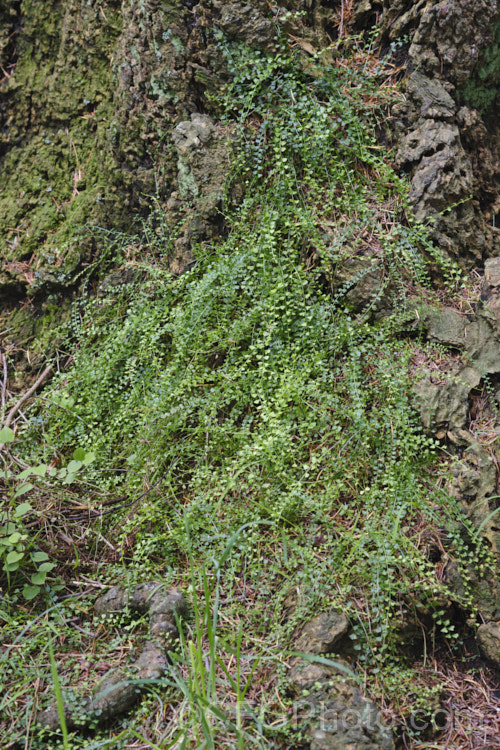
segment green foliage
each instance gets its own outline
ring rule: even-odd
[[[63,698],[54,655],[52,641],[49,644],[49,652],[51,671],[54,687],[54,691],[56,698],[57,709],[62,732],[64,750],[69,750],[70,746],[68,739],[68,733],[65,715]]]
[[[460,95],[467,104],[476,108],[484,114],[490,114],[494,115],[495,109],[498,105],[498,100],[500,89],[498,82],[500,77],[500,21],[497,21],[494,28],[494,37],[492,45],[483,52],[473,73]]]
[[[416,551],[409,555],[400,528],[428,503],[420,472],[433,447],[420,431],[409,402],[407,374],[408,351],[394,336],[404,325],[405,280],[427,281],[427,258],[418,248],[427,242],[421,226],[396,223],[396,217],[407,210],[406,187],[380,153],[373,134],[373,112],[364,105],[364,96],[375,92],[376,82],[344,68],[322,64],[321,57],[305,65],[303,58],[284,49],[274,56],[248,50],[226,51],[233,79],[225,94],[228,122],[235,118],[240,137],[235,156],[235,178],[246,183],[245,199],[228,221],[231,233],[223,245],[199,248],[197,267],[176,280],[160,267],[142,268],[142,280],[89,301],[74,334],[80,338],[73,368],[59,377],[47,396],[52,405],[43,414],[49,449],[67,450],[78,444],[96,452],[99,467],[122,466],[153,481],[164,474],[173,497],[163,511],[182,546],[183,531],[177,508],[179,494],[188,494],[191,524],[202,524],[197,543],[200,554],[215,546],[221,523],[229,529],[245,521],[266,518],[294,525],[311,516],[324,523],[334,507],[339,519],[357,516],[365,531],[356,552],[360,578],[369,577],[382,597],[393,572],[398,571],[401,591],[411,584]],[[348,311],[342,289],[332,298],[306,267],[305,254],[312,245],[320,270],[337,267],[358,237],[369,231],[387,282],[398,290],[392,309],[379,321]],[[348,219],[351,227],[338,237],[324,232],[328,224],[343,227]]]
[[[2,562],[2,570],[6,575],[9,585],[13,586],[18,577],[16,574],[21,571],[29,575],[29,580],[24,584],[23,595],[25,599],[32,599],[40,592],[49,572],[54,569],[55,563],[51,562],[47,553],[39,549],[35,540],[27,528],[26,519],[35,512],[31,504],[25,501],[18,503],[16,499],[30,491],[34,485],[30,483],[21,482],[13,493],[15,503],[7,509],[0,512],[0,562]]]
[[[232,746],[241,750],[249,745],[258,748],[269,748],[269,742],[263,735],[274,731],[267,725],[266,706],[262,704],[258,716],[255,706],[246,699],[261,657],[257,655],[242,654],[243,633],[240,625],[233,644],[219,634],[220,570],[225,553],[229,554],[240,532],[235,533],[215,567],[215,585],[211,586],[206,571],[197,574],[195,562],[191,561],[192,591],[196,590],[201,582],[202,597],[193,596],[193,624],[187,634],[179,627],[180,636],[179,653],[171,653],[170,657],[175,667],[172,673],[173,683],[182,697],[178,714],[179,718],[173,728],[174,736],[169,737],[170,741],[184,748],[194,742],[196,747],[205,747],[209,750],[219,747],[222,739],[230,737]],[[227,668],[228,655],[233,667]]]
[[[0,443],[3,444],[10,443],[14,441],[14,433],[12,429],[8,427],[3,427],[0,431]]]
[[[50,467],[43,463],[35,466],[29,466],[19,473],[7,467],[0,472],[0,479],[3,483],[3,494],[6,501],[0,511],[0,556],[1,570],[5,573],[9,589],[15,589],[19,583],[24,581],[22,593],[25,600],[32,600],[46,588],[48,574],[56,568],[56,563],[50,560],[49,554],[38,547],[38,534],[30,533],[33,519],[40,515],[34,504],[28,500],[38,489],[37,485],[42,483],[53,491],[58,487],[74,484],[81,469],[89,465],[96,458],[93,454],[78,448],[67,465],[59,468]],[[11,443],[14,439],[14,432],[5,426],[0,432],[0,440]]]
[[[124,484],[132,492],[158,481],[158,489],[113,529],[119,545],[135,534],[139,541],[124,562],[137,571],[148,571],[152,561],[177,570],[189,559],[202,568],[223,557],[216,582],[233,594],[242,579],[253,593],[245,615],[245,626],[255,639],[273,639],[274,659],[300,620],[333,601],[344,608],[353,623],[354,648],[367,671],[384,676],[401,661],[399,637],[400,615],[423,607],[445,637],[457,637],[442,609],[443,596],[454,597],[439,580],[421,542],[422,528],[455,527],[461,516],[453,500],[439,495],[427,470],[435,458],[435,442],[423,433],[411,406],[407,292],[430,284],[430,265],[453,277],[454,268],[431,246],[424,228],[411,218],[405,182],[395,173],[373,135],[384,104],[378,97],[378,81],[358,66],[339,65],[322,54],[310,59],[283,46],[273,55],[220,43],[233,77],[223,96],[227,127],[235,137],[232,181],[245,189],[240,206],[226,210],[227,240],[194,248],[197,263],[180,277],[171,277],[164,257],[172,239],[146,231],[144,260],[129,260],[130,280],[77,303],[71,325],[72,366],[53,380],[22,438],[34,461],[80,449],[95,456],[96,481],[105,489]],[[215,739],[203,722],[207,703],[217,717],[214,669],[222,666],[215,653],[208,668],[204,660],[200,633],[184,646],[183,692],[193,712],[185,725],[209,748]],[[307,592],[307,605],[283,625],[278,611],[288,587]],[[355,306],[347,294],[376,270],[375,287],[365,305]],[[370,263],[343,282],[337,281],[353,256]],[[215,635],[215,625],[200,608],[198,620]],[[247,640],[244,634],[232,649],[239,654]],[[206,602],[211,592],[203,579]],[[456,556],[466,556],[457,542]],[[246,523],[245,533],[233,536]]]

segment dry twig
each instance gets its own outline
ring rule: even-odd
[[[3,427],[9,427],[15,416],[22,406],[36,391],[46,379],[52,370],[52,365],[48,365],[42,372],[31,387],[21,396],[13,407],[9,411]]]

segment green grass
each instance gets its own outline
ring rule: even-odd
[[[152,693],[135,717],[90,741],[89,747],[128,747],[132,737],[143,736],[148,747],[220,747],[224,737],[235,747],[286,747],[288,742],[285,657],[293,650],[294,630],[324,606],[341,606],[351,621],[351,656],[374,690],[408,707],[408,693],[423,691],[401,644],[400,621],[425,610],[437,638],[458,639],[441,603],[452,595],[439,580],[425,550],[448,528],[450,550],[464,566],[480,554],[480,546],[453,500],[436,489],[436,443],[422,432],[412,407],[410,369],[412,350],[409,296],[430,283],[431,266],[451,281],[455,268],[430,245],[424,228],[412,221],[406,187],[375,140],[375,127],[385,104],[369,60],[355,44],[339,64],[290,52],[284,43],[274,56],[220,43],[233,76],[222,97],[226,127],[235,144],[231,182],[244,188],[241,204],[225,209],[226,240],[195,247],[196,265],[178,279],[170,275],[164,254],[172,239],[166,226],[157,246],[148,233],[144,241],[122,237],[136,280],[99,296],[78,300],[68,337],[74,362],[46,389],[18,448],[31,462],[72,459],[76,448],[97,456],[67,493],[86,489],[90,504],[118,492],[132,504],[103,517],[79,538],[80,557],[100,580],[143,580],[160,575],[186,589],[193,603],[193,618],[181,640],[171,679]],[[376,270],[376,287],[362,309],[352,307],[347,292]],[[29,671],[14,659],[10,680],[10,705],[19,707]],[[373,259],[348,282],[336,283],[340,271],[351,256]],[[300,592],[299,605],[287,622],[283,620],[284,600],[293,589]],[[110,551],[103,538],[115,548],[112,567],[103,564]],[[63,515],[71,508],[61,496],[58,508]],[[77,648],[73,637],[60,650]]]

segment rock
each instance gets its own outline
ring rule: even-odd
[[[311,658],[295,657],[289,666],[288,679],[291,693],[295,696],[293,723],[301,738],[306,740],[311,750],[346,750],[350,748],[361,748],[365,750],[392,750],[394,746],[391,730],[384,725],[381,715],[375,705],[362,696],[360,689],[360,681],[347,662],[336,657],[324,663],[314,660],[314,656],[330,652],[348,630],[349,622],[344,614],[333,608],[308,620],[302,629],[294,650],[310,654]],[[296,596],[292,598],[292,606]]]
[[[476,637],[480,652],[484,658],[493,663],[496,667],[500,668],[500,622],[489,622],[479,626]]]
[[[97,599],[94,605],[94,610],[95,614],[100,615],[123,611],[128,608],[132,612],[138,612],[142,614],[148,611],[158,596],[167,598],[172,597],[172,601],[179,601],[180,594],[175,590],[165,593],[164,589],[165,584],[159,581],[150,582],[139,584],[130,589],[122,585],[117,585],[112,587],[104,594]]]
[[[413,164],[410,198],[414,206],[417,218],[422,221],[431,215],[447,209],[452,203],[469,198],[472,187],[472,171],[471,166],[461,146],[458,128],[456,124],[429,119],[422,119],[401,143],[396,156],[397,163],[403,166]]]
[[[465,609],[468,605],[468,592],[465,581],[459,566],[455,560],[451,560],[446,566],[445,571],[445,579],[447,586],[461,604],[462,602]]]
[[[187,603],[182,593],[174,589],[165,591],[165,584],[158,581],[141,583],[131,589],[121,585],[114,586],[96,600],[94,607],[95,614],[100,615],[115,613],[128,609],[132,612],[144,613],[149,612],[150,618],[150,635],[154,640],[147,641],[138,659],[130,666],[109,671],[95,689],[92,697],[76,700],[73,705],[65,704],[64,709],[66,722],[69,729],[104,723],[127,711],[132,707],[147,684],[161,678],[168,667],[168,661],[164,650],[178,634],[177,620],[186,615]],[[56,708],[52,708],[40,714],[38,721],[41,726],[54,730],[59,727],[59,715]]]
[[[473,600],[478,609],[479,614],[485,619],[500,619],[500,582],[497,574],[495,570],[489,571],[481,579],[469,569],[470,584],[472,591]]]
[[[477,443],[472,443],[464,452],[462,458],[451,466],[452,479],[447,486],[448,492],[467,505],[483,501],[487,496],[495,493],[496,487],[496,468],[490,454]]]
[[[131,591],[122,586],[115,586],[95,601],[94,612],[99,615],[122,611],[128,608],[132,612],[138,612],[142,614],[149,612],[149,622],[150,634],[155,637],[163,636],[170,639],[176,637],[178,633],[177,629],[176,618],[183,618],[187,612],[187,603],[182,593],[174,589],[165,592],[165,586],[162,582],[154,581],[137,585]]]
[[[481,298],[487,311],[492,314],[496,321],[500,324],[500,258],[492,258],[485,261],[484,280],[481,294]]]
[[[443,82],[435,78],[431,79],[425,76],[421,72],[415,71],[409,76],[407,83],[407,89],[414,99],[419,101],[420,105],[420,109],[419,113],[420,117],[435,120],[452,120],[456,110],[456,106],[455,102],[449,93]]]
[[[431,216],[434,220],[433,238],[444,251],[453,256],[469,257],[479,264],[485,245],[485,230],[479,227],[476,206],[470,199],[473,182],[472,167],[461,144],[458,126],[454,123],[430,119],[420,119],[401,142],[396,157],[398,163],[411,169],[411,182],[410,197],[418,221],[426,222]]]
[[[445,437],[457,445],[465,445],[474,441],[473,437],[466,432],[469,416],[469,397],[472,390],[481,384],[482,376],[500,374],[500,290],[499,265],[496,259],[491,259],[488,263],[482,296],[488,302],[479,306],[474,315],[463,316],[453,309],[421,306],[418,311],[418,317],[429,341],[459,350],[462,354],[462,359],[471,364],[465,367],[451,360],[449,368],[441,373],[428,372],[421,380],[414,382],[414,402],[425,428],[433,431],[441,438]]]
[[[147,642],[139,658],[131,667],[110,671],[101,681],[97,687],[92,698],[82,700],[74,706],[66,705],[64,709],[66,724],[68,729],[81,728],[95,723],[104,724],[130,710],[136,702],[147,683],[153,683],[162,677],[169,665],[163,649],[152,642]],[[55,708],[44,712],[38,717],[38,723],[42,726],[54,731],[58,729],[60,725],[59,712]]]
[[[286,591],[283,601],[282,608],[282,620],[286,622],[289,618],[297,608],[297,607],[305,602],[305,596],[303,591],[298,587],[293,587]]]
[[[463,0],[452,0],[445,2],[428,1],[420,4],[418,16],[418,26],[415,31],[410,49],[410,56],[415,67],[419,67],[432,75],[439,76],[445,71],[455,86],[462,86],[466,84],[479,58],[480,50],[491,44],[493,34],[494,16],[498,14],[497,8],[492,8],[490,0],[477,0],[473,3]]]
[[[354,246],[350,247],[348,243],[344,248],[342,257],[331,267],[331,271],[327,271],[327,275],[334,291],[334,295],[340,297],[345,300],[353,311],[360,312],[371,308],[375,313],[390,306],[392,294],[381,258],[369,252],[365,252]]]
[[[439,157],[431,160],[436,163],[436,174],[452,158],[459,141],[459,133],[457,125],[439,121],[422,119],[408,135],[400,142],[395,161],[401,166],[405,166],[420,162],[423,157],[432,157],[438,153],[445,152]],[[412,190],[414,195],[420,199],[423,194],[423,189],[419,194],[412,181]],[[435,192],[435,187],[431,192]]]
[[[220,208],[224,194],[226,175],[229,166],[230,136],[221,126],[216,127],[209,116],[195,112],[191,114],[191,120],[180,122],[173,131],[172,140],[177,152],[177,177],[178,189],[172,195],[180,206],[180,222],[182,226],[180,235],[174,244],[174,250],[169,259],[169,268],[172,273],[178,275],[188,269],[193,260],[192,244],[215,238],[220,230]]]
[[[298,696],[303,692],[315,687],[318,689],[327,685],[332,676],[336,676],[342,671],[335,667],[334,662],[341,664],[346,671],[344,673],[352,673],[352,671],[347,663],[337,659],[333,660],[331,665],[326,665],[298,658],[292,661],[291,667],[288,674],[288,682],[290,687],[290,691],[293,695]]]
[[[129,593],[125,587],[120,585],[117,585],[112,587],[104,594],[97,599],[94,605],[94,610],[95,614],[100,615],[123,611],[127,605],[129,597]]]
[[[495,493],[497,481],[497,472],[495,464],[492,457],[488,451],[478,443],[473,443],[463,454],[463,460],[475,473],[477,477],[477,489],[475,498],[476,502],[482,500],[488,496]]]
[[[451,308],[435,308],[428,307],[418,309],[423,325],[427,330],[427,336],[429,341],[457,348],[463,348],[466,340],[466,333],[467,319]]]
[[[184,597],[179,591],[172,591],[166,596],[160,592],[154,595],[149,610],[149,628],[151,636],[156,637],[161,636],[165,639],[171,639],[177,637],[178,633],[176,618],[181,618],[185,616],[187,612],[187,605]]]
[[[464,511],[485,539],[492,554],[500,562],[500,534],[497,514],[492,516],[496,508],[497,484],[497,471],[495,462],[489,452],[475,441],[464,452],[462,458],[451,467],[452,477],[447,486],[447,491],[461,502]],[[446,568],[447,584],[460,600],[466,601],[468,592],[484,619],[500,618],[500,582],[494,570],[486,569],[481,578],[471,565],[466,572],[466,581],[456,562],[449,562]]]
[[[474,315],[463,316],[453,309],[421,306],[418,312],[420,321],[429,341],[462,351],[463,360],[471,364],[465,367],[452,361],[448,370],[438,374],[430,372],[414,384],[415,404],[420,413],[424,426],[458,445],[464,445],[474,440],[463,431],[468,427],[469,397],[472,390],[480,385],[483,376],[500,374],[500,292],[499,265],[496,258],[487,263],[487,270],[482,296],[487,300],[486,304],[480,304]]]
[[[185,600],[181,593],[174,589],[168,590],[163,582],[153,581],[135,586],[130,592],[128,601],[128,605],[132,611],[136,611],[141,613],[152,612],[153,608],[160,603],[164,604],[165,610],[171,612],[172,616],[176,606],[185,614]]]
[[[485,260],[484,273],[484,280],[490,287],[495,288],[500,288],[500,257],[493,258]]]
[[[496,510],[497,482],[497,473],[495,463],[490,453],[477,443],[473,443],[463,454],[462,459],[451,467],[452,477],[447,486],[447,491],[461,502],[464,511],[484,538],[494,558],[500,563],[500,532],[498,526],[498,514],[491,515]],[[447,563],[445,574],[448,587],[468,609],[471,598],[482,617],[486,620],[500,619],[500,582],[495,568],[487,567],[480,576],[472,564],[463,572],[454,560]]]
[[[347,632],[349,628],[349,622],[346,616],[335,609],[331,609],[318,615],[308,622],[302,630],[295,647],[297,651],[312,654],[322,654],[331,652],[336,644]]]
[[[445,568],[445,577],[446,583],[451,592],[457,597],[458,603],[463,605],[464,611],[469,612],[471,598],[481,617],[488,621],[500,619],[500,582],[495,570],[487,570],[483,576],[479,577],[473,566],[468,567],[463,573],[455,561],[450,561]]]
[[[433,374],[426,374],[421,380],[414,382],[414,404],[426,429],[435,433],[440,430],[444,435],[453,438],[455,443],[459,445],[468,444],[459,433],[467,426],[468,408],[468,399],[470,391],[479,385],[481,377],[478,371],[471,367],[464,367],[460,365],[454,365],[449,372],[444,374],[444,378],[437,383],[433,382]]]
[[[362,696],[359,685],[359,681],[346,662],[337,661],[337,666],[300,662],[290,674],[290,686],[297,699],[294,704],[294,725],[311,750],[393,750],[394,742],[391,729],[385,725],[379,712],[374,704]]]
[[[169,665],[163,649],[153,642],[147,641],[140,656],[132,666],[127,669],[120,669],[105,676],[98,685],[89,707],[89,712],[98,715],[100,724],[108,721],[116,716],[126,712],[132,707],[145,687],[141,682],[152,683],[162,677]]]
[[[193,148],[199,148],[208,142],[215,131],[214,125],[210,117],[206,115],[192,112],[190,121],[184,121],[179,123],[174,129],[172,135],[172,140],[176,147],[179,153],[184,153]]]
[[[397,44],[402,36],[407,36],[409,44],[406,66],[411,72],[407,80],[407,101],[393,106],[394,131],[398,144],[397,159],[399,164],[409,171],[411,179],[410,197],[419,221],[433,221],[432,237],[439,247],[464,265],[471,267],[479,265],[484,257],[499,255],[500,237],[490,226],[489,217],[497,212],[498,180],[500,169],[498,154],[498,135],[489,131],[477,112],[457,105],[464,100],[464,91],[484,51],[492,47],[496,20],[499,16],[499,8],[483,0],[473,3],[462,0],[450,0],[446,3],[433,0],[422,0],[409,8],[406,0],[383,0],[381,11],[378,3],[367,3],[373,12],[381,13],[381,36]]]
[[[0,46],[5,32],[5,46],[1,50],[4,69],[10,73],[2,78],[2,102],[0,106],[0,249],[0,298],[17,300],[29,294],[41,299],[48,291],[60,293],[72,288],[81,278],[81,270],[99,259],[101,244],[90,227],[133,234],[138,231],[155,195],[155,211],[164,212],[163,223],[170,228],[189,221],[190,205],[180,207],[181,217],[165,205],[180,179],[187,203],[194,201],[193,190],[204,200],[208,194],[191,168],[184,175],[185,162],[178,170],[176,149],[170,147],[170,134],[178,121],[195,123],[200,141],[204,146],[203,111],[219,109],[205,94],[220,87],[228,76],[225,61],[213,31],[220,12],[211,2],[192,3],[176,0],[118,4],[104,0],[97,9],[78,0],[61,3],[50,1],[9,9],[9,26],[0,12]],[[233,2],[233,25],[249,36],[276,31],[265,1],[243,6]],[[204,230],[197,237],[214,236],[222,221],[215,209],[211,217],[204,216]],[[211,174],[218,182],[217,194],[224,179],[227,151],[220,149],[221,158]],[[264,24],[260,33],[256,14]]]
[[[242,40],[252,45],[274,50],[275,46],[275,27],[264,4],[260,8],[258,2],[249,3],[231,2],[223,0],[215,0],[214,4],[220,14],[216,24],[230,38]]]
[[[487,206],[491,206],[490,211],[484,214],[486,218],[491,219],[495,212],[495,206],[498,206],[498,188],[500,164],[499,144],[500,140],[500,132],[491,130],[486,124],[478,110],[467,106],[461,106],[457,113],[456,120],[460,130],[462,144],[472,164],[474,176],[474,191]],[[496,256],[495,252],[488,254],[492,257]]]
[[[500,372],[500,328],[494,314],[485,307],[477,309],[475,320],[467,326],[466,334],[467,338],[466,345],[466,350],[470,361],[484,374],[495,374]]]
[[[209,176],[214,176],[207,174],[209,165],[204,157],[206,147],[216,129],[208,116],[197,113],[193,113],[190,120],[179,123],[172,133],[172,140],[177,150],[178,156],[177,166],[178,174],[179,194],[185,200],[197,199],[201,193],[203,183],[207,183]],[[222,189],[219,178],[217,185]]]
[[[353,13],[353,21],[356,27],[363,27],[368,24],[369,20],[374,16],[374,10],[372,0],[358,0],[358,2],[354,4]]]
[[[477,574],[470,575],[473,599],[478,608],[479,614],[485,619],[500,619],[500,582],[496,570],[487,572],[483,578],[479,579]]]
[[[99,297],[101,297],[112,291],[119,289],[128,284],[133,284],[139,277],[139,272],[137,269],[129,267],[122,267],[114,270],[105,277],[99,286],[97,293]]]

